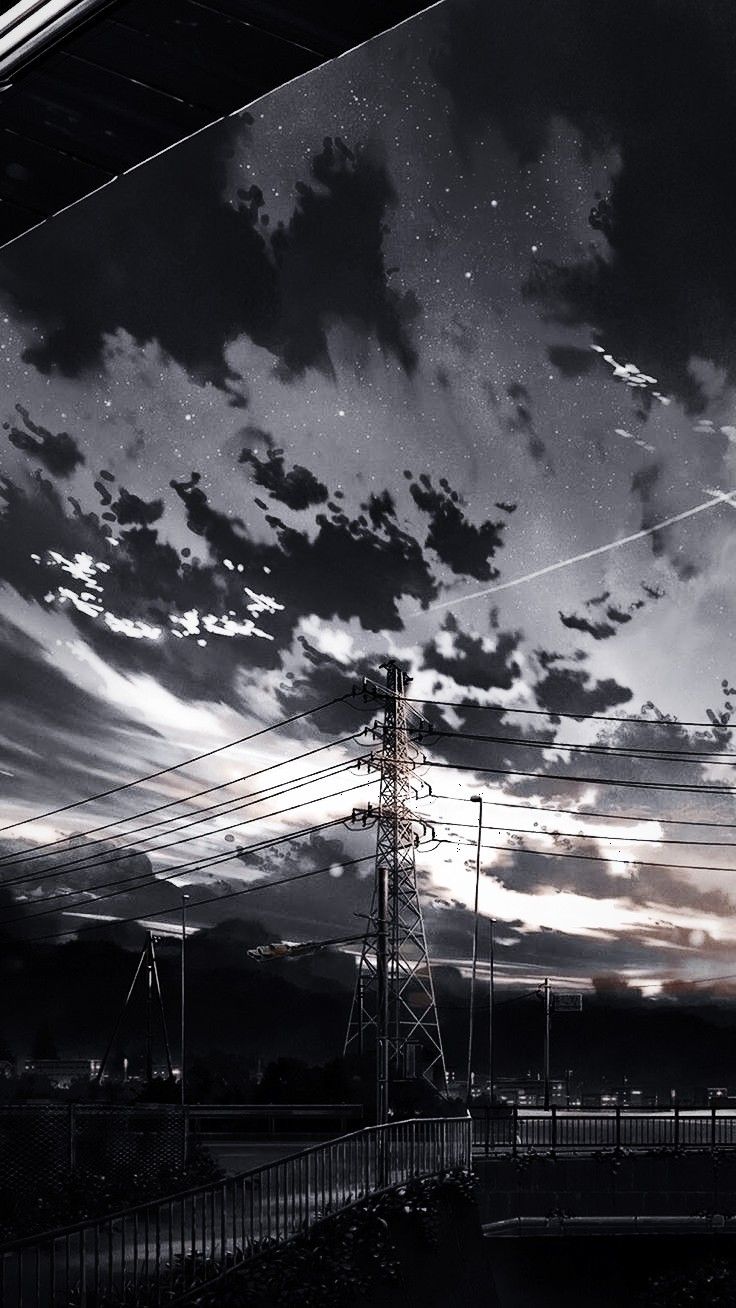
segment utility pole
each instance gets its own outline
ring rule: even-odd
[[[180,975],[180,1098],[182,1122],[182,1164],[186,1166],[188,1155],[188,1138],[186,1108],[186,942],[188,894],[182,892]]]
[[[385,688],[372,688],[372,693],[381,700],[384,708],[379,761],[381,784],[377,823],[375,877],[370,917],[361,955],[344,1048],[346,1054],[359,1051],[361,1039],[379,1041],[382,1017],[378,994],[378,963],[377,948],[381,869],[385,869],[388,881],[386,924],[387,951],[386,976],[387,1041],[390,1078],[397,1080],[410,1076],[415,1053],[421,1048],[424,1056],[421,1074],[432,1084],[446,1090],[446,1070],[416,876],[415,851],[417,842],[414,817],[409,804],[411,775],[416,761],[416,749],[411,745],[407,720],[410,711],[405,694],[406,674],[393,659],[386,664]]]
[[[549,978],[545,978],[543,985],[545,1033],[544,1038],[544,1107],[546,1111],[550,1108],[550,1045],[551,1023],[551,988]]]
[[[386,1122],[388,1113],[389,1064],[387,941],[388,895],[388,869],[382,866],[377,871],[376,957],[377,1009],[376,1054],[376,1120],[379,1125]]]
[[[146,1077],[149,1088],[153,1081],[153,1038],[152,1031],[153,1009],[153,959],[151,945],[151,933],[147,932],[146,955],[147,983],[146,1028]]]
[[[494,972],[495,936],[495,919],[489,918],[489,925],[489,1103],[493,1106],[495,1098],[495,1072],[494,1061],[495,1057],[494,1030],[495,1008],[495,979]]]
[[[182,892],[180,974],[180,1101],[183,1110],[186,1103],[186,950],[187,910],[188,894]]]
[[[469,1017],[467,1051],[466,1090],[466,1105],[470,1108],[472,1097],[472,1057],[474,1026],[479,922],[479,898],[483,800],[481,795],[473,795],[470,800],[479,806],[476,851],[474,909],[474,919],[469,1007]]]

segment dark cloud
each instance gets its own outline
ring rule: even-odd
[[[665,528],[651,531],[657,522],[668,516],[671,511],[668,507],[667,494],[662,482],[663,463],[656,461],[646,465],[631,476],[631,491],[641,504],[641,530],[650,531],[650,547],[655,558],[666,557],[681,581],[687,581],[698,575],[701,567],[691,558],[684,556],[681,547],[675,544],[674,528]]]
[[[3,792],[7,803],[17,798],[24,800],[32,793],[35,807],[57,806],[98,788],[97,743],[103,739],[124,756],[124,741],[134,725],[123,713],[75,684],[44,650],[41,645],[6,619],[0,619],[0,703],[4,724],[1,751],[3,769]],[[145,728],[135,724],[135,731],[147,734]],[[59,769],[58,758],[63,757],[64,767]]]
[[[428,474],[421,474],[416,482],[411,482],[410,491],[415,504],[431,518],[425,546],[434,550],[442,562],[446,563],[454,573],[467,575],[482,580],[492,580],[498,577],[499,571],[489,563],[503,543],[502,533],[506,523],[487,520],[477,526],[468,520],[463,511],[461,498],[444,479],[440,479],[440,489],[435,489]]]
[[[166,512],[161,500],[145,501],[101,476],[96,484],[104,513],[85,512],[74,498],[63,499],[55,485],[36,472],[22,486],[6,478],[0,485],[0,577],[25,599],[47,608],[47,595],[63,585],[69,592],[64,611],[101,657],[126,670],[153,673],[177,694],[207,695],[215,683],[220,695],[237,704],[244,659],[253,667],[276,667],[302,615],[359,620],[367,631],[401,630],[399,601],[407,595],[424,607],[438,596],[438,582],[418,539],[398,524],[391,494],[374,491],[356,517],[331,501],[304,530],[295,530],[273,514],[265,512],[270,536],[254,538],[244,521],[211,503],[195,472],[188,481],[173,481],[171,485],[184,506],[187,528],[207,545],[205,560],[194,559],[188,546],[177,549],[159,536],[159,521],[166,528]],[[477,527],[467,521],[456,494],[445,481],[439,492],[430,485],[418,487],[419,509],[429,517],[428,543],[463,576],[490,576],[488,556],[502,543],[498,526],[487,522]],[[207,652],[193,639],[175,639],[170,618],[188,614],[216,625],[228,615],[245,621],[251,612],[262,636],[228,638],[219,632],[200,629]],[[73,579],[63,561],[83,553],[103,567],[98,598],[103,612],[95,616],[73,603],[85,586]],[[133,639],[119,621],[143,623],[161,630],[159,640]],[[265,610],[246,610],[246,603],[257,603],[265,586]],[[106,519],[117,519],[115,545]]]
[[[299,181],[291,219],[271,232],[262,194],[255,185],[232,201],[225,197],[228,161],[240,147],[246,115],[228,125],[225,144],[218,147],[207,133],[160,157],[155,168],[138,169],[95,200],[3,254],[0,282],[13,298],[22,319],[42,326],[42,340],[27,349],[26,358],[42,371],[79,376],[99,366],[105,336],[122,328],[139,344],[154,340],[195,379],[227,387],[236,381],[222,354],[227,344],[242,333],[272,353],[285,377],[312,367],[331,372],[326,332],[339,321],[372,338],[410,373],[417,363],[409,332],[419,309],[415,297],[392,289],[382,250],[387,216],[397,197],[379,149],[374,144],[351,149],[329,137],[311,160],[309,184]]]
[[[613,677],[595,681],[583,667],[561,667],[556,656],[551,659],[542,652],[541,660],[545,673],[535,686],[535,693],[539,704],[553,713],[559,712],[587,714],[602,713],[616,706],[629,702],[634,697],[630,688],[620,685]]]
[[[122,525],[128,525],[133,524],[143,526],[151,525],[162,517],[164,508],[162,499],[145,501],[135,494],[127,491],[124,487],[120,487],[117,501],[112,506],[117,522]]]
[[[590,372],[595,361],[595,357],[592,351],[572,346],[560,344],[552,344],[547,349],[547,355],[552,365],[566,378],[575,378],[583,376]]]
[[[33,422],[27,410],[21,404],[16,404],[16,411],[21,415],[26,431],[7,423],[2,426],[9,432],[8,439],[13,445],[41,463],[48,472],[55,476],[64,478],[70,476],[85,460],[74,437],[67,432],[53,433],[44,427]]]
[[[437,639],[431,641],[423,647],[422,654],[424,666],[455,680],[458,684],[484,690],[495,688],[508,690],[520,676],[520,666],[514,658],[522,638],[521,632],[495,632],[495,640],[489,649],[489,640],[462,631],[453,615],[448,615],[441,630],[452,637],[452,655],[441,653]],[[496,627],[495,613],[492,617],[492,625]]]
[[[480,0],[458,0],[447,9],[445,44],[435,62],[437,75],[450,93],[455,133],[468,158],[473,135],[489,120],[496,123],[523,164],[538,160],[550,143],[553,123],[565,118],[588,149],[597,152],[616,149],[619,159],[609,194],[593,207],[590,221],[605,241],[605,253],[595,252],[564,265],[536,259],[529,290],[555,319],[568,324],[585,323],[598,330],[606,347],[635,361],[695,408],[704,401],[698,382],[687,366],[695,354],[725,368],[732,381],[736,375],[733,344],[736,315],[736,259],[731,218],[736,190],[736,164],[731,146],[736,91],[736,11],[719,0],[645,0],[641,2],[569,0],[540,5],[534,0],[502,0],[491,7]]]
[[[619,628],[630,623],[635,612],[645,607],[645,601],[639,598],[630,603],[627,609],[612,603],[607,605],[604,618],[593,619],[584,614],[566,614],[560,611],[559,616],[562,623],[566,628],[589,634],[595,640],[606,640],[616,635]],[[587,608],[598,608],[610,599],[610,592],[605,592],[584,602]],[[654,598],[654,594],[649,598]]]
[[[318,514],[316,536],[291,528],[273,514],[265,517],[275,536],[275,544],[257,544],[250,538],[241,521],[212,508],[195,475],[189,482],[171,483],[186,506],[188,528],[206,539],[215,558],[227,559],[246,568],[269,569],[269,586],[286,609],[286,620],[293,626],[301,613],[310,612],[326,618],[359,618],[365,630],[402,629],[397,600],[407,594],[424,606],[437,596],[437,585],[416,539],[400,529],[393,519],[384,515],[380,529],[372,528],[363,515],[353,519],[339,510]]]
[[[324,502],[328,496],[328,489],[310,470],[301,465],[295,465],[286,471],[283,451],[275,448],[268,448],[265,459],[260,459],[255,451],[243,448],[238,461],[250,465],[256,484],[267,490],[273,498],[296,510],[303,510],[310,506]]]
[[[612,623],[603,621],[592,621],[584,615],[566,614],[560,611],[559,616],[562,623],[565,627],[591,635],[596,640],[603,640],[615,636],[617,628]]]
[[[520,383],[513,383],[507,389],[507,395],[514,405],[513,413],[506,418],[506,425],[509,432],[515,435],[521,434],[527,438],[527,448],[530,455],[535,462],[543,461],[546,454],[546,445],[536,430],[531,405],[531,395],[525,386]]]

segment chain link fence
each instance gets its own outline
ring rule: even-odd
[[[181,1110],[173,1105],[24,1104],[0,1106],[0,1240],[7,1238],[20,1227],[33,1223],[34,1212],[48,1209],[53,1218],[55,1195],[74,1184],[83,1189],[93,1177],[93,1189],[104,1191],[105,1186],[135,1185],[136,1177],[175,1173],[183,1168],[185,1143]]]

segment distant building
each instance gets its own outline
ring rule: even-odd
[[[520,1107],[543,1107],[545,1096],[544,1082],[541,1077],[498,1077],[494,1083],[494,1098],[497,1103],[514,1104]],[[549,1081],[549,1101],[552,1106],[565,1106],[572,1101],[571,1088],[567,1080],[554,1078]]]
[[[100,1063],[98,1059],[38,1058],[29,1057],[21,1060],[20,1074],[37,1075],[43,1077],[55,1088],[69,1088],[73,1082],[80,1080],[90,1080],[99,1070]]]

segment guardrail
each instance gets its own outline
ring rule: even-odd
[[[415,1119],[361,1130],[232,1177],[98,1219],[23,1240],[0,1249],[0,1302],[4,1308],[91,1308],[112,1297],[132,1300],[144,1293],[148,1304],[173,1304],[247,1260],[302,1233],[321,1220],[381,1191],[411,1180],[471,1164],[471,1121],[466,1118]]]
[[[697,1111],[666,1110],[645,1113],[617,1108],[608,1112],[590,1112],[552,1108],[545,1112],[529,1112],[515,1107],[506,1109],[474,1106],[472,1112],[473,1149],[488,1154],[497,1151],[523,1152],[533,1150],[570,1152],[606,1149],[661,1150],[715,1149],[736,1147],[736,1113],[711,1110]]]

